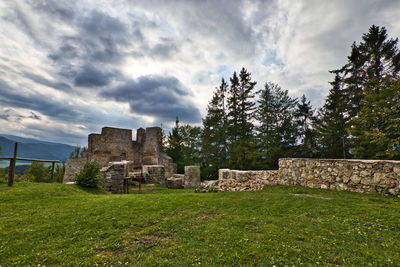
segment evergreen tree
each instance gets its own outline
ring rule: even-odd
[[[381,84],[382,80],[387,76],[394,77],[399,77],[400,71],[400,53],[397,47],[398,39],[393,39],[387,40],[387,35],[385,27],[380,28],[379,26],[372,25],[367,33],[362,36],[362,42],[358,45],[354,42],[351,48],[351,53],[348,59],[348,63],[340,69],[331,72],[339,74],[343,84],[343,88],[346,98],[345,100],[347,104],[346,110],[351,118],[357,117],[362,107],[361,104],[363,102],[366,87],[374,84],[375,86]]]
[[[183,158],[182,150],[183,142],[182,137],[180,131],[179,119],[177,115],[175,126],[171,131],[168,136],[167,143],[166,152],[173,160],[177,165],[178,167],[178,171],[179,173],[183,173],[184,166],[183,166],[179,163],[182,162]]]
[[[322,157],[329,158],[350,158],[349,146],[349,135],[347,130],[347,126],[349,119],[346,109],[346,97],[340,87],[341,81],[339,75],[336,73],[335,80],[331,83],[332,87],[323,107],[319,112],[319,117],[317,129],[319,134],[319,142],[321,150],[320,152]]]
[[[226,167],[227,145],[227,117],[225,108],[226,104],[226,94],[228,86],[224,79],[222,79],[220,87],[215,91],[212,99],[209,103],[207,109],[207,114],[203,121],[203,130],[201,138],[203,162],[202,177],[209,179],[217,179],[218,175],[218,169]]]
[[[272,83],[266,83],[264,89],[258,91],[259,97],[257,110],[256,114],[259,124],[257,128],[258,132],[259,148],[261,155],[261,161],[260,159],[261,168],[268,168],[272,169],[278,167],[278,158],[292,156],[296,145],[297,133],[297,129],[294,116],[294,113],[297,101],[289,97],[287,90],[283,90],[279,85]]]
[[[294,114],[298,128],[298,139],[299,145],[297,149],[296,156],[298,157],[311,158],[317,155],[317,149],[315,138],[316,133],[314,127],[315,122],[314,111],[310,103],[303,94],[300,101],[297,105]]]
[[[239,99],[240,95],[239,88],[239,79],[235,71],[230,79],[230,85],[228,89],[227,108],[228,142],[231,144],[235,144],[239,137],[239,122],[240,118]]]
[[[199,164],[200,166],[201,162],[201,128],[197,126],[191,126],[187,124],[180,126],[178,117],[177,116],[175,126],[169,134],[167,140],[166,153],[171,156],[173,160],[177,165],[177,169],[178,173],[184,173],[184,166]]]
[[[243,169],[253,168],[254,164],[256,149],[256,144],[253,133],[254,123],[253,125],[254,115],[254,87],[257,83],[251,81],[251,74],[246,69],[242,68],[238,78],[235,72],[231,78],[230,95],[228,102],[228,116],[230,140],[229,159],[228,164],[230,168]]]
[[[386,77],[379,84],[368,86],[365,93],[365,99],[359,116],[354,119],[354,123],[350,133],[353,135],[353,146],[352,150],[357,158],[377,159],[400,159],[400,78]]]

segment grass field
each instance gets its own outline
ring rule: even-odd
[[[171,265],[181,266],[202,265],[313,265],[400,265],[400,198],[283,186],[274,186],[255,192],[236,192],[197,194],[190,190],[169,190],[161,188],[148,189],[142,194],[112,195],[99,191],[83,190],[74,185],[26,183],[18,183],[10,189],[3,182],[0,186],[0,266],[19,265],[135,265],[148,266]]]

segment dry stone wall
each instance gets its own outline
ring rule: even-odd
[[[219,180],[218,189],[222,191],[231,191],[258,190],[267,185],[281,184],[286,185],[298,185],[313,188],[340,190],[365,193],[374,192],[400,196],[400,161],[370,160],[348,160],[326,159],[303,159],[285,158],[279,160],[279,170],[273,171],[239,171],[224,169],[219,170]]]
[[[223,191],[236,191],[255,190],[259,190],[268,185],[273,185],[278,183],[279,179],[277,170],[248,171],[244,171],[224,169],[219,169],[219,175],[218,190]]]

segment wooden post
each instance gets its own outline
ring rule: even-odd
[[[9,171],[9,175],[8,186],[13,186],[15,170],[16,162],[17,152],[18,146],[18,142],[16,142],[15,145],[14,151],[14,155],[12,159],[10,159]]]
[[[52,164],[51,175],[51,181],[54,182],[54,175],[55,163],[53,160]]]

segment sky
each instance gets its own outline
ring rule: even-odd
[[[395,38],[400,36],[400,1],[344,0],[327,1],[313,0],[272,0],[258,1],[214,0],[173,0],[169,1],[143,0],[78,0],[61,1],[57,0],[0,0],[0,133],[9,134],[75,145],[87,145],[87,134],[98,132],[105,126],[135,129],[141,127],[162,126],[166,132],[175,124],[176,115],[183,124],[201,125],[201,119],[206,115],[208,102],[222,78],[228,79],[243,67],[250,72],[258,90],[267,82],[277,83],[293,97],[299,97],[304,93],[315,109],[322,106],[330,88],[329,82],[334,78],[328,71],[339,68],[345,64],[352,43],[361,41],[362,34],[367,32],[371,25],[385,26],[389,36]]]

